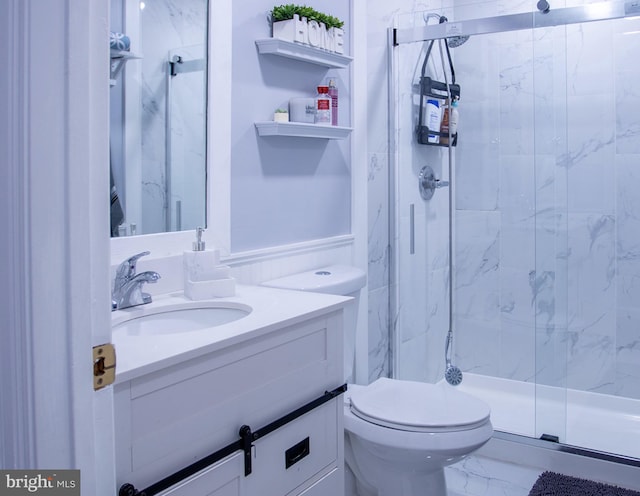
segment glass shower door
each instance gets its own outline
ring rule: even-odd
[[[437,179],[448,181],[449,152],[453,161],[453,262],[453,301],[454,363],[464,371],[464,379],[459,388],[483,399],[491,405],[494,425],[498,430],[534,437],[548,434],[564,439],[565,412],[563,380],[565,364],[563,314],[553,306],[564,298],[566,271],[565,193],[557,202],[557,189],[566,183],[564,169],[556,170],[556,131],[545,124],[544,116],[555,111],[547,101],[549,89],[558,82],[541,68],[548,48],[538,46],[533,24],[530,29],[476,35],[451,51],[457,78],[461,88],[458,146],[450,148],[417,144],[415,137],[417,109],[416,74],[426,47],[423,42],[401,44],[395,48],[396,130],[397,159],[395,179],[396,231],[396,260],[395,377],[432,382],[443,381],[445,340],[449,324],[448,189],[440,187],[429,201],[421,198],[418,187],[420,173],[425,164],[433,168]],[[476,14],[471,7],[443,13],[451,19],[473,19]],[[426,13],[407,15],[405,28],[419,26]],[[442,77],[441,60],[437,50],[430,70],[438,80]],[[543,147],[541,139],[551,133],[551,152]],[[537,376],[549,375],[549,384],[537,384]],[[548,358],[551,347],[556,353]]]
[[[536,163],[542,175],[537,181],[539,209],[543,212],[552,195],[556,219],[550,232],[547,219],[540,218],[537,231],[547,238],[554,232],[555,252],[554,305],[553,333],[546,328],[541,313],[536,322],[537,424],[546,428],[537,435],[555,430],[566,444],[640,459],[640,390],[638,386],[640,375],[640,320],[637,281],[640,277],[638,222],[640,177],[637,171],[640,157],[640,123],[637,110],[640,106],[640,71],[630,61],[640,58],[640,19],[636,18],[615,19],[538,29],[534,49],[541,66],[535,78],[536,118]],[[549,244],[537,239],[535,248],[542,250]],[[610,2],[611,8],[627,6],[625,2]],[[545,163],[554,164],[552,175]],[[546,257],[539,257],[538,269]],[[538,296],[538,305],[546,300]]]
[[[568,139],[566,93],[568,79],[566,61],[568,47],[564,27],[549,28],[537,27],[531,32],[531,37],[522,44],[532,56],[531,91],[531,121],[534,197],[534,228],[532,233],[534,242],[535,264],[530,276],[531,298],[534,313],[535,359],[535,437],[565,443],[567,422],[567,350],[569,345],[567,305],[568,293],[568,170],[563,160],[567,155]]]
[[[483,5],[463,5],[441,12],[464,28],[497,27],[492,33],[473,31],[469,40],[451,51],[461,93],[458,145],[453,149],[417,144],[415,137],[416,115],[416,70],[424,53],[424,41],[403,40],[393,49],[395,175],[394,295],[394,377],[435,382],[443,379],[445,338],[448,328],[448,189],[440,187],[429,201],[420,196],[418,182],[423,166],[431,165],[437,178],[447,182],[449,151],[453,160],[454,225],[453,296],[454,361],[465,375],[460,388],[490,403],[495,430],[561,442],[572,446],[640,459],[640,229],[640,70],[633,61],[640,60],[640,21],[629,2],[607,2],[603,5],[554,9],[549,15],[533,12],[500,12],[496,18],[484,18]],[[422,33],[425,12],[408,15],[398,25],[409,33]],[[514,19],[521,21],[529,15],[530,24],[507,25]],[[605,6],[610,20],[595,20]]]
[[[394,49],[393,81],[396,113],[392,117],[392,129],[396,146],[395,171],[392,191],[395,229],[393,236],[395,258],[391,268],[395,273],[392,288],[393,341],[394,345],[393,375],[397,378],[435,383],[442,379],[444,372],[444,349],[448,318],[448,190],[440,187],[429,201],[421,196],[418,183],[421,172],[425,166],[431,167],[437,179],[448,181],[446,148],[417,144],[415,131],[419,112],[419,77],[427,46],[424,42],[402,44]],[[398,22],[401,28],[424,24],[423,12],[401,17]],[[431,57],[430,70],[441,76],[441,59],[436,47]]]

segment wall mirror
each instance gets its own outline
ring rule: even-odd
[[[208,0],[111,0],[110,77],[110,119],[111,237],[118,237],[192,230],[207,223],[207,171],[207,148],[208,28]]]

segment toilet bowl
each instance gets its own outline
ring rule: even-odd
[[[486,443],[493,434],[488,405],[472,396],[461,392],[446,383],[434,384],[381,378],[367,386],[352,385],[345,398],[344,412],[345,442],[345,461],[355,477],[358,496],[408,496],[421,495],[446,496],[446,484],[444,474],[444,467],[459,461]]]
[[[346,479],[346,496],[446,496],[444,467],[457,462],[485,444],[493,434],[489,406],[484,402],[445,383],[432,384],[384,378],[380,378],[367,386],[350,384],[344,398],[344,412]],[[353,376],[354,350],[359,291],[366,282],[364,272],[356,268],[343,266],[331,266],[262,283],[267,286],[298,290],[354,296],[353,308],[345,310],[345,381],[350,382]]]

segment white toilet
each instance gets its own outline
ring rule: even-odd
[[[436,384],[381,378],[366,386],[350,384],[345,395],[344,411],[346,478],[346,496],[447,496],[444,466],[455,463],[485,444],[493,434],[489,406],[477,398],[457,390],[444,382]],[[345,313],[345,378],[349,383],[353,376],[355,349],[355,334],[359,291],[367,281],[364,272],[357,268],[346,266],[330,266],[266,282],[265,286],[352,296],[355,302]]]

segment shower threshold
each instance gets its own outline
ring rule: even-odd
[[[459,389],[482,399],[490,405],[492,422],[497,438],[508,439],[512,436],[520,442],[544,448],[640,467],[640,400],[609,395],[542,385],[469,373],[465,373]],[[560,438],[558,443],[537,439],[544,434]]]

